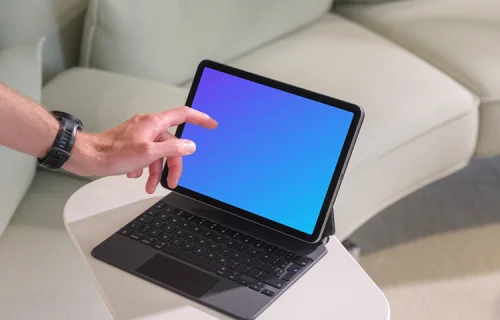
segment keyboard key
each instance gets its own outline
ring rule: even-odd
[[[268,289],[265,289],[260,292],[266,295],[271,297],[274,296],[275,293],[272,291]]]
[[[144,228],[144,224],[138,221],[134,221],[129,224],[129,227],[135,230],[138,230],[142,228],[143,226]]]
[[[208,220],[204,219],[206,220],[202,223],[202,227],[203,226],[207,228],[209,228],[212,224],[212,222]]]
[[[270,277],[266,277],[263,281],[268,284],[274,287],[279,289],[283,288],[286,283],[286,281],[281,279],[279,279],[273,276],[268,276]]]
[[[241,233],[237,232],[235,232],[231,237],[234,239],[239,241],[242,237]]]
[[[209,250],[216,251],[221,247],[221,245],[213,242],[210,243],[206,246]]]
[[[191,223],[187,222],[181,222],[178,226],[178,227],[183,229],[185,230],[189,230],[191,225],[192,225]]]
[[[273,262],[271,261],[276,260],[276,257],[275,257],[271,254],[266,251],[264,251],[257,257],[261,260],[265,262]]]
[[[174,207],[170,205],[166,205],[163,209],[162,207],[162,211],[166,213],[171,213],[175,211],[177,209],[175,208]]]
[[[224,237],[221,235],[216,235],[212,237],[211,240],[218,243],[222,243],[224,241]]]
[[[263,267],[265,270],[266,264],[266,263],[262,261],[257,259],[253,259],[252,267],[253,265],[253,267],[258,268]]]
[[[202,231],[200,235],[205,238],[207,239],[211,239],[211,237],[215,234],[211,231],[205,230],[203,231]]]
[[[218,227],[218,224],[211,222],[207,225],[207,229],[208,228],[215,231],[216,227]]]
[[[135,230],[129,227],[126,227],[122,229],[118,232],[121,234],[127,236],[131,234],[131,233]]]
[[[251,266],[253,266],[255,261],[259,261],[257,259],[250,257],[246,256],[241,262]]]
[[[184,211],[180,210],[176,210],[173,212],[173,216],[174,214],[175,216],[180,218],[184,218],[186,217],[186,213]]]
[[[164,252],[180,259],[197,266],[209,271],[214,272],[219,268],[219,265],[201,257],[192,254],[192,253],[170,245],[168,245],[163,249],[163,253]]]
[[[174,217],[170,218],[168,221],[167,219],[167,223],[172,224],[170,225],[175,225],[179,224],[181,220],[177,217]]]
[[[294,263],[304,267],[307,266],[311,261],[312,263],[312,259],[306,257],[302,257],[298,256],[293,260]]]
[[[276,271],[274,270],[280,269],[273,265],[268,265],[268,266],[264,271],[270,274],[272,274]]]
[[[288,252],[282,257],[282,258],[289,261],[292,260],[295,255],[294,253]]]
[[[166,204],[162,202],[158,202],[155,206],[156,209],[161,209],[165,207],[166,205]]]
[[[260,277],[262,277],[265,273],[259,270],[255,269],[253,269],[248,275],[251,277],[256,279],[260,279]]]
[[[173,236],[169,234],[163,234],[158,238],[162,241],[168,242],[169,240],[173,238]]]
[[[206,221],[205,219],[202,219],[196,222],[196,224],[200,226],[203,226]]]
[[[229,228],[225,227],[223,227],[220,232],[222,234],[226,236],[227,236],[231,237],[235,232],[235,231]]]
[[[274,252],[275,256],[280,257],[286,253],[286,251],[282,249],[278,249],[275,253]]]
[[[247,236],[241,241],[244,243],[248,245],[250,245],[255,242],[255,239],[249,236]]]
[[[182,229],[178,229],[174,232],[173,233],[174,235],[180,238],[184,237],[187,233],[188,232]]]
[[[258,281],[254,283],[249,286],[249,288],[253,289],[254,290],[259,291],[265,287],[265,283],[261,281]]]
[[[303,267],[299,265],[293,263],[285,270],[287,270],[287,274],[286,276],[287,278],[292,276],[299,272]],[[293,275],[288,275],[290,273]]]
[[[162,250],[167,244],[167,242],[161,240],[157,240],[153,243],[153,247],[157,249]]]
[[[193,242],[196,244],[203,247],[205,246],[210,242],[206,239],[197,237],[197,239]]]
[[[193,248],[193,253],[200,256],[204,255],[207,251],[205,248],[195,246],[194,250]]]
[[[242,264],[238,269],[239,272],[243,274],[249,274],[253,269],[253,268],[244,264]]]
[[[243,254],[236,251],[234,251],[228,256],[231,258],[238,261],[246,258],[245,257]]]
[[[268,253],[272,253],[277,250],[277,247],[270,245],[269,245],[263,250],[266,251]]]
[[[189,230],[192,232],[196,234],[200,234],[203,230],[203,228],[198,225],[193,225],[193,227]]]
[[[149,232],[148,234],[153,237],[157,238],[163,233],[158,229],[156,229],[152,228]]]
[[[143,223],[146,224],[148,224],[152,222],[153,220],[154,222],[154,218],[148,215],[142,215],[138,220]]]
[[[184,242],[180,247],[185,250],[188,251],[190,251],[196,246],[192,243],[188,242]]]
[[[213,260],[217,263],[224,266],[228,263],[230,259],[226,257],[222,256],[220,256]]]
[[[231,248],[235,246],[237,242],[233,239],[229,238],[225,238],[223,242],[224,245],[228,247],[232,247]]]
[[[236,270],[241,266],[241,263],[237,261],[231,260],[232,261],[228,263],[227,266],[228,267],[231,269]]]
[[[286,271],[284,269],[276,268],[272,274],[276,277],[278,278],[282,278],[281,277]]]
[[[251,247],[248,247],[246,251],[244,252],[248,255],[253,256],[251,257],[256,257],[258,256],[263,252],[259,250]]]
[[[186,216],[186,220],[191,221],[189,222],[194,222],[196,218],[194,215],[190,214]]]
[[[174,246],[175,246],[179,247],[178,246],[182,245],[183,242],[184,244],[184,240],[177,238],[174,237],[168,242]]]
[[[227,278],[234,281],[238,280],[241,276],[241,274],[236,271],[230,271],[227,276]]]
[[[266,270],[269,265],[270,264],[264,263],[263,263],[259,266],[257,266],[258,269],[264,271]]]
[[[165,213],[161,213],[157,215],[156,218],[164,221],[168,220],[170,217],[171,216]]]
[[[153,217],[157,215],[159,212],[159,210],[155,209],[150,209],[148,210],[144,213],[150,216],[154,216]]]
[[[243,275],[236,281],[239,283],[243,285],[244,286],[248,286],[255,282],[256,282],[256,280],[247,276]]]
[[[171,233],[176,230],[176,227],[175,227],[171,225],[166,225],[162,227],[162,230],[168,233]]]
[[[150,236],[144,236],[141,240],[142,243],[149,245],[153,244],[156,240],[156,239]]]
[[[131,238],[135,240],[139,240],[144,237],[144,234],[138,231],[135,231],[130,234],[130,238]]]
[[[265,242],[258,240],[252,244],[252,246],[259,249],[263,249],[267,244]]]
[[[245,252],[247,250],[248,246],[244,244],[240,243],[236,243],[234,247],[234,249],[241,252]]]
[[[225,277],[226,276],[230,273],[230,270],[228,268],[224,267],[220,267],[216,272],[218,274]]]
[[[198,238],[197,236],[188,232],[184,237],[184,239],[191,242],[195,242]]]
[[[225,256],[227,256],[234,250],[232,249],[227,247],[221,246],[222,247],[218,249],[217,252]]]
[[[162,227],[165,223],[160,220],[155,220],[151,225],[156,228],[158,228],[158,229]]]
[[[274,262],[273,261],[273,265],[275,265],[280,268],[285,269],[290,265],[290,262],[285,260],[281,258],[282,259],[279,259]]]
[[[207,251],[204,255],[203,257],[209,260],[214,260],[220,256],[218,255],[217,254],[210,251]]]
[[[147,225],[144,226],[144,227],[140,229],[140,232],[144,233],[148,233],[148,230],[149,232],[152,228],[151,226]]]

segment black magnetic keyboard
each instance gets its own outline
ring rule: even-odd
[[[208,220],[176,208],[163,202],[159,202],[121,229],[118,233],[184,261],[253,289],[269,296],[273,296],[277,290],[281,289],[300,272],[306,266],[313,261],[309,258],[300,256]]]

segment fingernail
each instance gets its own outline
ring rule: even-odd
[[[187,141],[184,141],[184,145],[185,151],[187,154],[191,154],[195,152],[196,148],[196,146],[194,142],[189,140],[185,140]]]

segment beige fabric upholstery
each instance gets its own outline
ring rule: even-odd
[[[118,72],[172,84],[178,84],[191,78],[199,61],[206,58],[222,61],[227,61],[275,38],[281,36],[314,20],[329,10],[332,0],[257,0],[253,1],[237,0],[188,1],[184,0],[169,1],[159,0],[120,0],[100,0],[91,2],[86,20],[85,33],[82,44],[82,65]]]
[[[94,284],[89,272],[83,263],[65,229],[62,216],[65,203],[76,190],[84,185],[85,181],[60,175],[50,172],[38,170],[29,192],[23,200],[0,241],[0,302],[1,318],[14,320],[35,319],[108,320],[112,319],[102,298]]]
[[[481,100],[479,137],[476,154],[482,156],[500,154],[500,8],[500,0],[420,0],[418,1],[405,1],[392,3],[360,6],[336,6],[337,10],[352,19],[376,30],[383,35],[395,41],[453,77],[477,94]]]
[[[43,39],[30,43],[14,47],[0,52],[0,81],[20,93],[39,103],[41,94],[41,74],[42,52]],[[36,160],[35,158],[1,146],[0,148],[0,236],[3,234],[4,230],[30,185],[36,169]]]
[[[118,125],[136,114],[159,112],[184,105],[188,94],[188,89],[176,87],[159,83],[94,69],[74,68],[61,74],[43,88],[42,101],[44,106],[50,109],[62,110],[70,113],[81,119],[85,130],[92,132],[99,132]],[[174,133],[176,128],[170,128],[170,132]]]
[[[365,109],[366,115],[363,127],[335,207],[338,230],[337,236],[342,239],[383,208],[419,187],[465,166],[472,154],[475,147],[477,132],[477,111],[478,99],[461,85],[419,59],[379,36],[339,16],[329,15],[320,21],[298,32],[271,44],[234,62],[235,66],[358,104]]]
[[[16,45],[31,41],[41,36],[46,36],[47,40],[44,47],[44,79],[48,80],[67,67],[76,65],[78,61],[81,35],[83,27],[84,14],[89,0],[3,0],[0,3],[0,50]]]

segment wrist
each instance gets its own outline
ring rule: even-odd
[[[105,142],[100,135],[89,134],[84,132],[78,132],[76,136],[75,142],[71,152],[70,157],[63,167],[63,168],[80,176],[96,176],[101,175],[101,164],[104,163],[103,152],[107,147]]]

